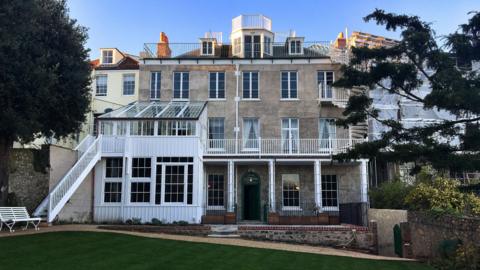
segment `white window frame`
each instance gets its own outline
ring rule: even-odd
[[[323,118],[319,118],[318,125],[318,135],[320,143],[319,144],[319,150],[321,151],[330,150],[332,151],[336,149],[337,143],[336,138],[337,140],[337,130],[336,123],[335,125],[336,119],[334,118],[327,118],[321,117]],[[329,141],[327,147],[324,147],[324,143],[322,136],[321,123],[322,119],[328,122],[332,121],[333,123],[332,127],[333,125],[334,132],[329,132]],[[332,134],[336,135],[332,139]]]
[[[197,129],[195,121],[189,120],[160,120],[157,125],[158,129],[155,133],[157,137],[158,136],[162,136],[163,137],[168,136],[172,136],[189,137],[196,136]],[[168,134],[161,134],[163,126],[164,124]],[[179,130],[185,130],[187,134],[187,135],[179,135]],[[191,134],[189,136],[188,133],[189,133]],[[185,126],[181,125],[185,124]]]
[[[238,37],[233,40],[234,44],[233,42],[233,54],[236,55],[237,55],[242,53],[242,38],[240,37]]]
[[[221,173],[208,173],[207,176],[207,203],[208,209],[206,210],[225,210],[225,206],[226,202],[225,193],[226,187],[225,174]],[[209,177],[211,176],[222,176],[223,178],[223,186],[222,190],[223,200],[223,205],[210,205],[210,200],[208,184],[209,186]]]
[[[209,100],[226,100],[226,74],[225,72],[217,71],[212,71],[214,72],[209,72],[208,83],[208,95]],[[223,73],[223,87],[224,85],[223,93],[224,97],[223,98],[219,97],[219,74],[222,73]],[[211,83],[210,85],[212,75],[215,75],[215,89],[211,89]],[[215,90],[215,97],[211,97],[210,94],[212,90]]]
[[[152,195],[154,195],[155,190],[154,186],[155,184],[152,179],[153,179],[155,175],[154,164],[154,157],[144,156],[134,156],[136,157],[131,157],[130,160],[131,165],[129,166],[130,174],[130,178],[128,182],[128,204],[138,206],[147,205],[151,205],[152,203]],[[132,202],[132,192],[131,187],[133,183],[149,183],[150,185],[149,196],[149,202]],[[133,177],[133,160],[137,158],[151,159],[150,160],[150,177]],[[154,196],[153,199],[154,201]]]
[[[260,120],[259,118],[251,117],[245,117],[247,118],[243,118],[242,125],[242,151],[249,152],[257,152],[260,150],[261,146],[261,127]],[[248,133],[245,138],[245,122],[249,120],[257,120],[258,130],[257,139],[256,137],[257,143],[257,147],[251,148],[246,146],[248,140]]]
[[[267,55],[272,55],[272,38],[269,36],[263,36],[263,53]],[[267,41],[268,38],[268,43]]]
[[[288,174],[282,174],[282,190],[281,188],[282,196],[282,210],[287,211],[294,211],[301,210],[301,194],[300,175],[297,173],[292,173]],[[285,182],[284,176],[294,176],[298,177],[298,188],[299,186],[298,195],[298,201],[299,205],[297,206],[285,206],[284,203],[284,180]]]
[[[103,181],[101,189],[101,204],[110,205],[119,205],[125,200],[124,195],[124,191],[125,187],[124,186],[123,179],[125,176],[125,161],[123,158],[115,157],[107,157],[103,163],[104,164],[103,168]],[[120,202],[105,202],[105,184],[108,183],[118,183],[121,185],[121,189]],[[118,177],[107,177],[107,159],[120,159],[122,162],[121,170],[122,176]]]
[[[339,194],[340,196],[339,189],[339,184],[340,180],[338,175],[334,174],[322,174],[320,178],[321,182],[321,186],[322,190],[321,195],[322,201],[321,206],[322,204],[322,212],[325,211],[339,211],[339,207],[340,199]],[[323,192],[326,191],[323,187],[323,177],[327,177],[328,176],[335,176],[336,182],[336,202],[337,202],[336,206],[325,206],[323,202],[324,199]],[[327,190],[330,191],[334,191],[332,190]]]
[[[129,125],[130,136],[143,136],[147,137],[152,136],[156,136],[157,132],[155,129],[156,127],[155,121],[151,120],[133,120],[129,122],[130,127]],[[134,130],[135,130],[133,127],[134,123],[138,123],[138,125],[140,129],[140,134],[133,134]],[[153,129],[153,134],[148,134],[147,135],[146,130],[149,130],[147,125],[150,123],[153,126],[151,126]]]
[[[134,96],[135,94],[136,77],[134,73],[129,73],[127,74],[123,74],[122,77],[122,95],[125,96]],[[127,76],[128,77],[133,77],[133,92],[131,94],[125,93],[125,83],[128,82],[132,82],[130,81],[126,81]]]
[[[150,99],[153,100],[160,100],[161,96],[161,71],[151,71],[150,74]],[[153,73],[154,74],[156,74],[155,79],[155,81],[152,80]],[[152,89],[152,86],[155,86],[155,89]],[[154,93],[154,97],[152,97],[152,93]],[[158,84],[158,89],[156,89],[156,88]]]
[[[331,97],[327,97],[327,88],[328,84],[327,77],[327,73],[331,73],[332,75],[332,85],[335,81],[335,72],[331,70],[318,70],[317,73],[318,92],[318,96],[319,100],[325,100],[329,101],[333,100],[335,95],[333,86],[331,86]],[[318,75],[319,73],[323,73],[324,79],[323,84],[322,86],[320,82],[318,82]],[[325,94],[324,96],[322,95]]]
[[[211,147],[211,145],[208,145],[210,150],[220,151],[224,151],[225,149],[225,118],[223,117],[212,117],[208,118],[207,134],[207,138],[210,142],[210,140],[224,140],[219,142],[223,142],[221,143],[212,145],[215,147]],[[221,120],[223,124],[223,138],[221,139],[210,139],[210,123],[212,120],[216,120],[220,121]],[[217,134],[221,134],[219,133],[214,133]],[[216,146],[220,146],[221,147],[216,147]]]
[[[113,64],[113,50],[102,50],[102,64]],[[112,61],[105,61],[106,59],[110,59]],[[108,55],[109,54],[111,55]]]
[[[299,80],[298,75],[298,71],[290,71],[286,70],[280,72],[280,99],[283,100],[299,100],[299,93],[298,84]],[[291,73],[295,73],[296,75],[296,97],[290,97],[292,96],[291,91]],[[287,73],[288,75],[287,79],[288,83],[287,88],[288,97],[284,97],[282,96],[283,90],[283,86],[282,82],[283,82],[282,76],[283,78],[283,73]]]
[[[211,40],[205,40],[201,42],[201,55],[207,56],[211,56],[215,55],[215,49],[214,42]],[[206,44],[206,52],[204,52],[204,44]],[[210,53],[209,51],[210,48]]]
[[[160,204],[155,204],[158,205],[181,206],[187,206],[194,205],[195,194],[194,193],[194,186],[192,188],[192,204],[188,204],[188,169],[189,165],[194,165],[194,162],[159,162],[155,162],[156,168],[159,164],[162,171],[161,174],[161,189],[160,198],[161,196]],[[183,183],[184,187],[183,202],[165,202],[165,195],[166,166],[184,166],[184,172]],[[191,175],[195,176],[194,167]],[[195,179],[193,179],[192,185],[196,185],[195,184]],[[155,187],[154,196],[156,193],[156,189]],[[155,196],[154,197],[154,204],[155,202]]]
[[[260,72],[256,71],[242,71],[242,96],[241,94],[242,100],[253,101],[259,101],[260,99]],[[249,80],[249,97],[247,98],[245,98],[243,94],[244,92],[244,87],[243,80],[246,72],[247,74],[248,72]],[[258,80],[257,81],[257,91],[258,93],[256,98],[252,98],[252,88],[253,82],[252,77],[253,73],[257,73]]]
[[[292,55],[303,55],[303,49],[302,40],[298,39],[289,39],[288,44],[289,50],[289,54]],[[293,43],[295,43],[295,51],[293,51],[292,44]],[[298,51],[297,48],[300,48],[300,52],[296,52]]]
[[[299,151],[300,145],[300,125],[299,127],[300,122],[298,118],[288,117],[284,118],[281,118],[280,122],[281,130],[281,141],[282,153],[284,150],[284,146],[283,144],[287,139],[289,144],[288,149],[288,153],[295,153]],[[297,138],[296,145],[296,149],[293,144],[292,133],[294,132],[296,131],[298,136]],[[287,131],[290,137],[288,138],[284,138],[283,131]],[[297,122],[297,128],[292,128],[292,124],[293,120]],[[283,124],[283,120],[288,120],[288,127],[284,127]]]
[[[173,72],[173,80],[172,78],[173,86],[173,93],[172,100],[189,100],[190,96],[190,76],[189,72],[180,71],[177,71]],[[188,90],[187,88],[188,93],[188,97],[183,97],[183,75],[184,73],[188,74]],[[175,74],[176,74],[179,73],[180,75],[180,87],[179,89],[180,93],[180,97],[176,98],[175,95]]]
[[[108,75],[106,74],[98,74],[96,75],[95,76],[95,96],[107,96],[108,94]],[[100,92],[98,91],[99,87],[98,80],[99,82],[99,78],[105,78],[105,92]]]

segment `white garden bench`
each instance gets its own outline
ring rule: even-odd
[[[21,222],[26,222],[25,231],[30,223],[35,226],[35,230],[39,230],[38,226],[42,218],[31,218],[28,213],[25,207],[0,207],[0,232],[2,229],[4,224],[9,228],[10,232],[14,232],[13,227],[16,223]]]

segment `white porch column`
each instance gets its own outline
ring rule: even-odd
[[[360,166],[360,173],[361,179],[360,184],[361,198],[361,202],[368,202],[368,185],[367,168],[367,164],[368,164],[366,159],[363,159],[359,161],[361,162]]]
[[[269,194],[270,210],[271,212],[275,212],[275,188],[275,164],[274,160],[269,160]]]
[[[321,208],[322,206],[322,199],[321,180],[321,164],[320,160],[315,160],[314,163],[314,185],[315,199],[315,203],[318,208]]]
[[[234,162],[231,160],[229,160],[228,163],[228,191],[227,208],[227,212],[233,212],[234,210],[234,166]]]

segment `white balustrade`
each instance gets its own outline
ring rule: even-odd
[[[260,138],[255,140],[250,140],[247,142],[241,139],[237,140],[233,139],[209,139],[205,144],[205,154],[210,155],[236,155],[245,156],[268,155],[331,155],[345,152],[354,145],[365,141],[362,139],[295,139],[290,140],[282,139],[266,139]],[[236,141],[238,144],[238,150],[236,150],[235,143]]]

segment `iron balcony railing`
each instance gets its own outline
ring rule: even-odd
[[[297,48],[291,45],[287,42],[275,42],[246,43],[244,42],[232,44],[215,44],[212,49],[205,49],[200,42],[196,43],[145,43],[142,58],[177,59],[195,59],[204,58],[208,59],[215,58],[247,58],[251,59],[260,58],[324,58],[329,57],[336,62],[342,62],[348,60],[348,55],[347,50],[336,48],[331,42],[325,41],[317,42],[303,42],[301,46]]]
[[[236,155],[243,156],[266,155],[332,155],[345,152],[356,144],[364,142],[364,139],[279,139],[267,139],[260,138],[256,139],[250,139],[246,140],[242,139],[207,139],[204,145],[205,154],[210,155]]]

